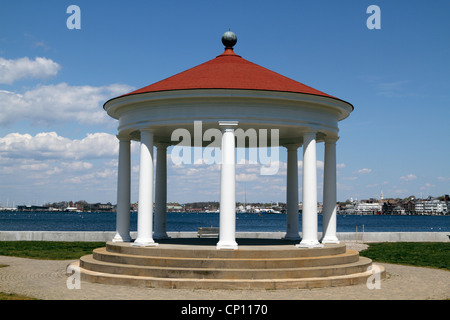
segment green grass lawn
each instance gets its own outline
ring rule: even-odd
[[[450,242],[386,242],[384,243],[370,243],[369,248],[360,252],[360,255],[367,257],[376,262],[381,262],[422,267],[432,267],[446,270],[450,270]]]
[[[47,241],[0,241],[0,255],[11,256],[35,259],[50,260],[68,260],[79,259],[82,255],[91,254],[93,249],[105,246],[105,242],[69,242]]]
[[[31,297],[15,294],[11,294],[0,292],[0,300],[38,300]]]

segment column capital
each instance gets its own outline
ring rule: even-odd
[[[153,133],[153,132],[152,128],[145,127],[147,128],[143,128],[139,129],[139,132],[142,133]]]
[[[311,129],[308,128],[307,130],[303,132],[303,136],[309,135],[313,135],[316,136],[318,132],[317,130]]]
[[[325,143],[330,144],[335,144],[339,139],[339,137],[327,136],[324,139]]]
[[[156,143],[155,144],[156,148],[159,149],[164,148],[164,149],[172,145],[171,143],[163,142],[158,142]]]
[[[116,134],[116,138],[120,141],[123,141],[128,142],[126,141],[131,141],[131,137],[128,135],[124,136],[126,135],[122,135],[118,134],[117,136]]]
[[[302,143],[287,143],[283,144],[283,146],[284,147],[289,150],[290,149],[298,149],[301,145],[302,147]]]
[[[221,128],[224,129],[233,129],[238,126],[239,122],[237,121],[219,121],[219,126],[223,127]]]

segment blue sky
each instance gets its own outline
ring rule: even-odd
[[[224,50],[219,37],[230,28],[239,37],[234,51],[244,58],[303,83],[352,103],[356,107],[350,117],[340,123],[340,139],[338,143],[338,200],[379,197],[382,190],[385,197],[436,196],[450,193],[449,139],[450,99],[450,22],[448,18],[450,3],[446,0],[423,1],[385,0],[261,1],[45,1],[5,0],[0,3],[0,204],[33,204],[65,200],[116,203],[117,156],[116,121],[108,117],[102,108],[104,102],[113,97],[150,84],[214,58]],[[181,168],[171,165],[169,160],[168,185],[168,201],[186,202],[219,199],[219,170],[217,166],[194,165]],[[237,166],[237,201],[260,201],[285,201],[285,150],[280,150],[280,172],[273,176],[259,176],[254,166]],[[81,8],[81,29],[69,30],[65,24],[70,15],[65,11],[73,3]],[[365,24],[370,15],[365,12],[370,5],[378,5],[381,11],[381,29],[369,30]],[[138,147],[133,143],[132,201],[137,201]],[[318,183],[320,201],[323,173],[323,144],[318,144]]]

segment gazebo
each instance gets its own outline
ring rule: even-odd
[[[166,288],[213,289],[274,289],[305,288],[367,284],[385,277],[385,270],[354,250],[349,249],[336,238],[336,143],[338,139],[338,123],[351,113],[353,105],[245,60],[232,51],[237,39],[234,33],[226,32],[221,38],[226,50],[214,59],[164,80],[106,102],[104,108],[110,116],[118,120],[119,158],[117,196],[117,231],[113,240],[71,264],[71,268],[78,268],[81,279],[97,283]],[[183,135],[194,137],[193,146],[209,148],[213,144],[220,153],[220,215],[219,238],[168,238],[166,229],[167,149],[170,144],[190,149],[192,141],[179,141]],[[236,240],[235,223],[236,216],[235,191],[235,146],[261,149],[267,146],[287,148],[287,214],[286,233],[283,239],[238,238],[239,246]],[[130,140],[140,141],[140,161],[137,238],[132,242],[130,234]],[[317,142],[325,142],[324,178],[323,235],[319,240],[318,233],[316,147]],[[303,188],[302,238],[299,237],[298,192],[298,163],[297,154],[299,146],[303,146]],[[153,150],[155,146],[157,154],[154,186]],[[153,194],[155,194],[155,210],[153,222]],[[260,140],[253,137],[258,130]]]
[[[310,248],[321,247],[326,243],[339,243],[336,233],[336,143],[339,137],[338,122],[348,117],[354,108],[350,103],[317,90],[246,60],[233,51],[238,38],[230,30],[221,37],[225,51],[211,60],[168,78],[124,95],[111,99],[103,105],[109,116],[118,120],[119,157],[117,195],[117,230],[113,242],[131,242],[130,231],[130,141],[135,140],[140,142],[140,161],[137,236],[132,246],[157,246],[156,240],[166,237],[167,146],[178,144],[179,140],[172,141],[174,130],[182,130],[194,136],[198,134],[195,124],[201,121],[202,128],[220,130],[219,143],[221,154],[220,205],[220,222],[217,249],[238,249],[235,231],[236,208],[235,199],[235,166],[236,130],[243,132],[263,130],[270,133],[269,146],[284,146],[287,150],[287,218],[285,239],[298,240],[296,246]],[[324,142],[323,232],[322,239],[318,235],[316,144]],[[302,200],[303,204],[302,219],[302,238],[299,234],[298,211],[298,162],[297,155],[299,146],[303,148]],[[196,139],[193,146],[208,146],[211,142]],[[156,147],[156,168],[154,169],[154,147]],[[260,138],[257,145],[247,147],[261,147]],[[155,202],[154,222],[153,217],[153,202]]]

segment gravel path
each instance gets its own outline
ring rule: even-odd
[[[365,284],[353,286],[311,289],[269,290],[198,290],[142,288],[115,286],[82,282],[80,289],[68,289],[66,283],[67,279],[66,268],[73,260],[59,261],[37,260],[4,256],[0,256],[0,265],[9,265],[0,269],[0,292],[20,294],[46,300],[231,300],[357,300],[435,300],[450,299],[450,272],[436,269],[384,264],[387,272],[387,277],[381,281],[381,288],[370,290]],[[364,250],[365,244],[348,244],[349,248]]]

